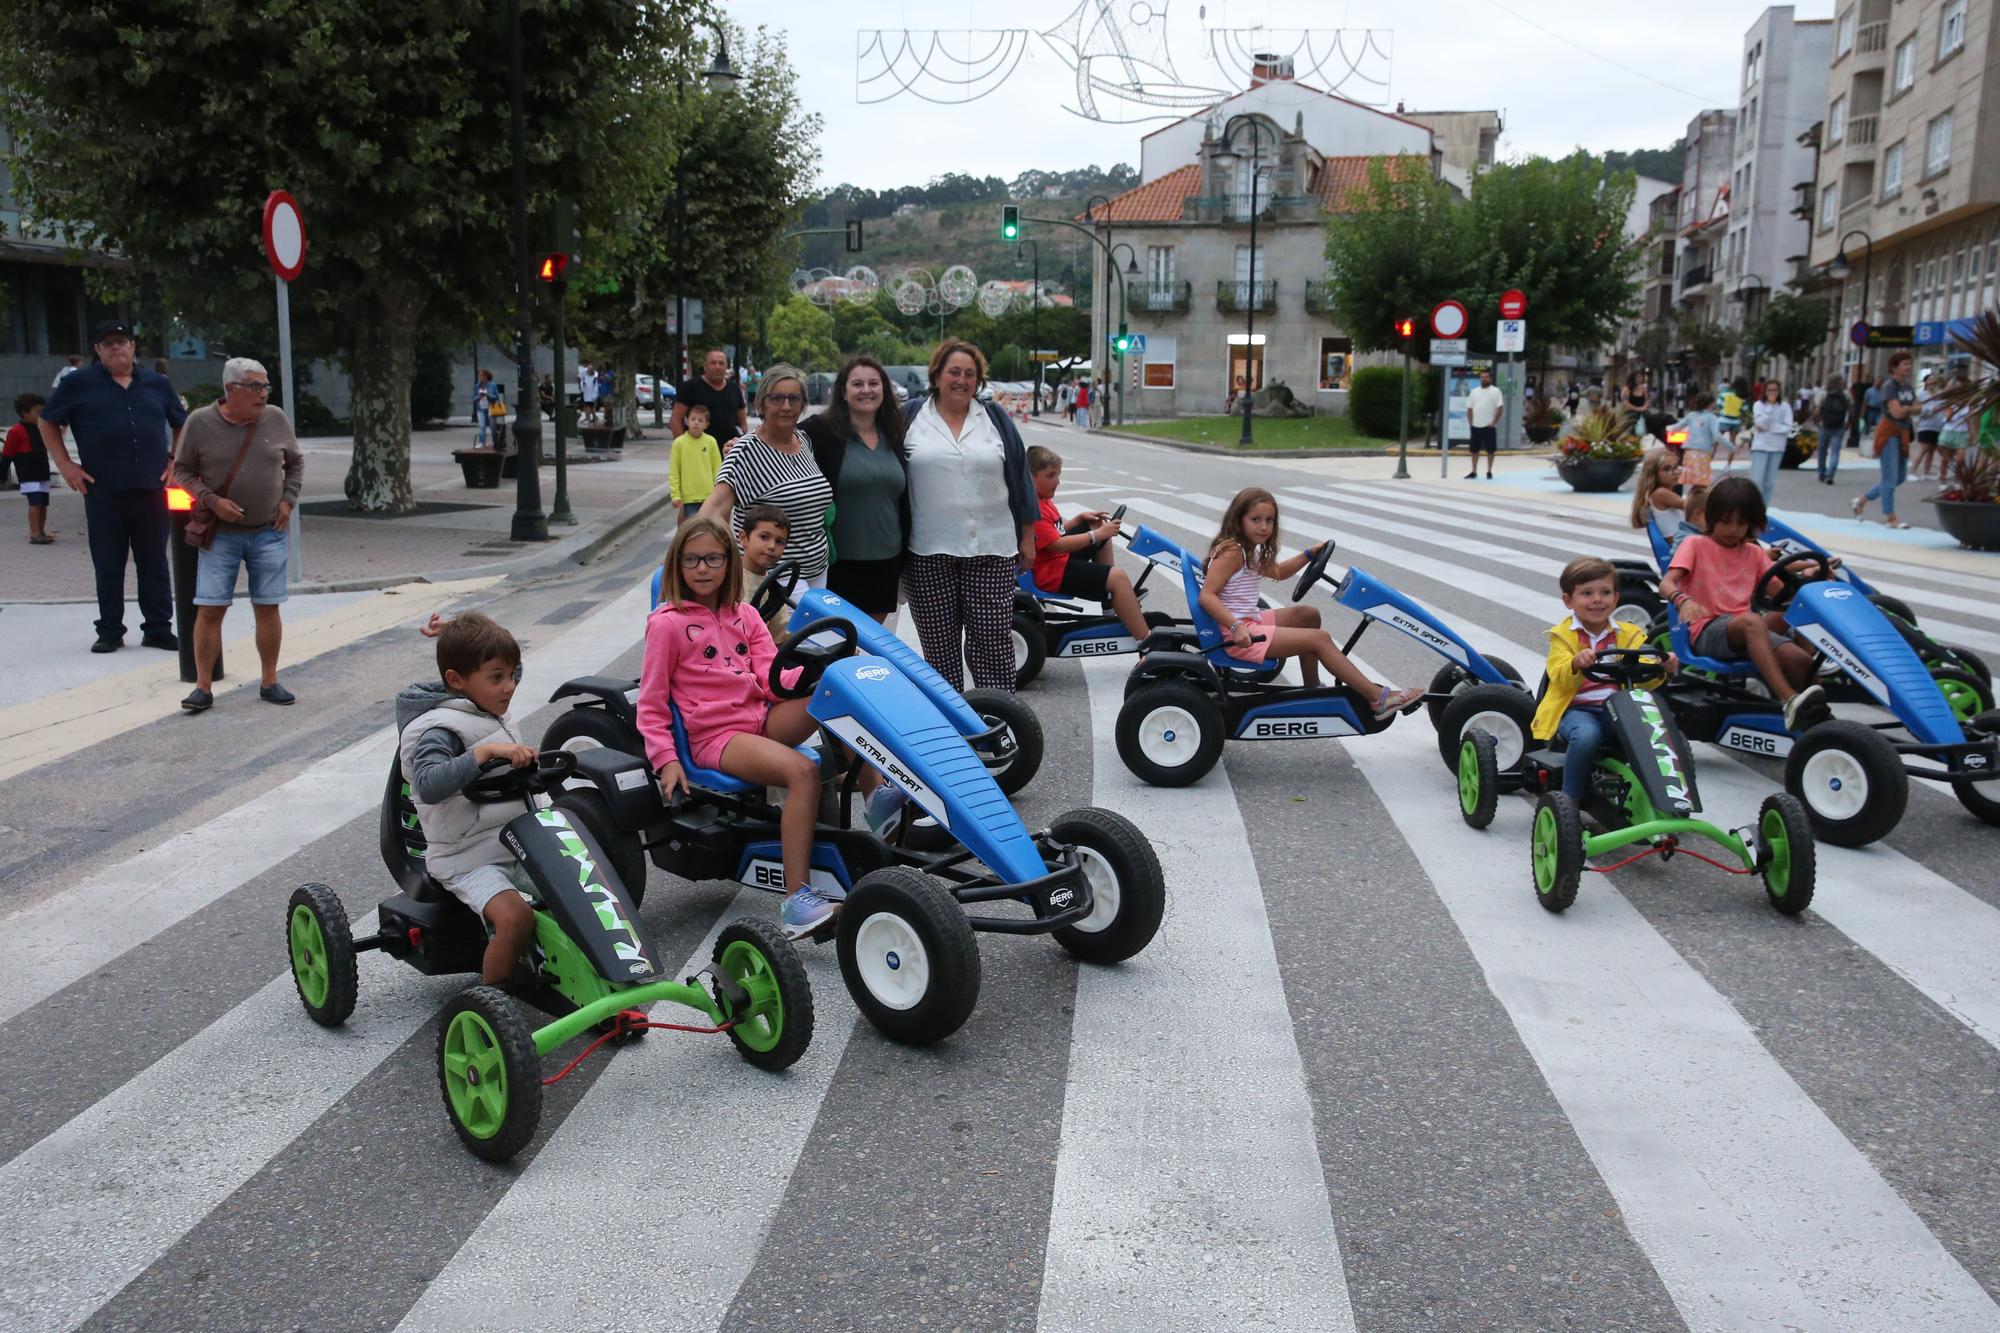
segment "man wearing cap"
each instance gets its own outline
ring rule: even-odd
[[[169,528],[165,491],[171,443],[177,444],[187,413],[167,377],[135,365],[135,344],[130,328],[120,320],[107,320],[93,328],[94,362],[59,381],[44,408],[39,430],[64,483],[83,496],[99,609],[93,652],[108,653],[123,647],[125,574],[128,555],[136,568],[143,645],[177,650],[167,558]],[[77,442],[78,458],[72,461],[62,438],[67,427]]]

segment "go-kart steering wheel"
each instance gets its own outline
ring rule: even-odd
[[[1320,546],[1306,564],[1293,593],[1292,602],[1302,601],[1315,583],[1323,577],[1334,552],[1335,542],[1329,537]]]
[[[523,800],[531,794],[548,789],[574,773],[576,769],[576,754],[563,750],[538,751],[536,764],[516,769],[503,757],[491,758],[479,766],[479,777],[461,792],[471,802],[483,804]]]
[[[767,573],[747,600],[754,614],[760,619],[768,621],[780,608],[788,603],[800,579],[801,567],[797,561],[779,561]]]
[[[859,649],[857,632],[852,623],[842,618],[815,623],[800,635],[791,639],[780,647],[769,668],[768,681],[772,694],[781,699],[796,699],[810,696],[827,668],[835,662],[856,654]],[[783,674],[794,668],[801,669],[798,678],[788,687],[782,680]],[[829,637],[838,642],[815,642]]]
[[[1582,668],[1580,674],[1592,681],[1625,689],[1645,684],[1667,674],[1667,654],[1652,646],[1634,648],[1608,648],[1601,651],[1590,666]]]
[[[1832,565],[1826,556],[1816,551],[1800,551],[1785,556],[1774,562],[1758,579],[1753,591],[1751,610],[1755,612],[1781,612],[1789,606],[1806,582],[1830,578],[1834,575]],[[1795,567],[1804,565],[1813,566],[1814,573],[1801,573]],[[1779,585],[1775,593],[1769,590],[1773,580]]]

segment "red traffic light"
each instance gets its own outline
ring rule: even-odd
[[[565,279],[571,256],[565,254],[553,253],[542,256],[538,269],[538,280],[551,283]]]
[[[1408,317],[1404,317],[1395,321],[1394,328],[1397,336],[1402,339],[1410,339],[1414,333],[1414,320]]]

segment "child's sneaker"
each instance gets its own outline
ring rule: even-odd
[[[864,801],[864,817],[869,827],[877,836],[886,839],[891,837],[903,818],[906,797],[904,791],[885,781]]]
[[[837,910],[837,905],[822,897],[812,887],[803,887],[788,895],[781,904],[780,913],[781,924],[789,932],[806,933],[825,923]]]
[[[1399,712],[1422,700],[1425,692],[1419,687],[1406,687],[1399,689],[1386,685],[1374,709],[1374,716],[1380,718]]]
[[[1783,704],[1783,717],[1787,729],[1794,732],[1802,731],[1801,720],[1806,728],[1825,719],[1829,712],[1823,689],[1814,683],[1794,695]]]

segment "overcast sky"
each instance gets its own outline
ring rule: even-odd
[[[1414,109],[1499,109],[1505,118],[1502,157],[1668,145],[1701,108],[1736,105],[1742,34],[1764,7],[1735,0],[1239,0],[1108,0],[1114,13],[1165,11],[1164,43],[1183,87],[1241,87],[1241,76],[1211,54],[1210,29],[1387,29],[1388,62],[1363,57],[1360,74],[1387,77],[1387,107],[1401,99]],[[883,62],[859,59],[869,31],[1056,30],[1079,6],[1073,0],[723,0],[735,21],[787,33],[805,105],[822,117],[821,183],[883,187],[920,182],[950,170],[1010,178],[1028,167],[1059,169],[1138,161],[1138,139],[1165,121],[1103,125],[1075,115],[1077,75],[1054,46],[1039,34],[1018,43],[1020,59],[1004,82],[979,101],[941,106],[907,93],[865,105],[856,92],[867,77],[871,97],[890,89]],[[1796,18],[1828,18],[1834,0],[1795,5]],[[1133,28],[1128,49],[1139,50],[1157,25]],[[949,62],[935,61],[932,72],[959,78]],[[1113,60],[1097,63],[1107,78],[1120,78]],[[965,38],[946,37],[946,48],[966,52]],[[1382,94],[1357,78],[1350,87],[1368,89],[1364,102]],[[1106,102],[1109,115],[1144,112]]]

